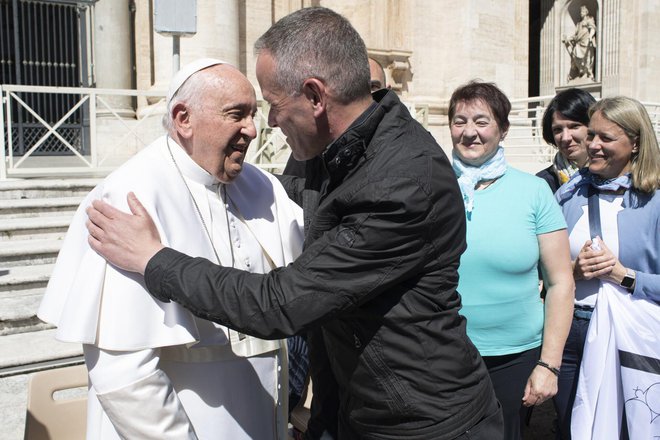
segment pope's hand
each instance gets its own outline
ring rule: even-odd
[[[128,205],[133,215],[125,213],[100,200],[94,201],[91,206],[87,208],[88,220],[86,224],[89,234],[88,242],[92,248],[109,262],[122,269],[143,274],[150,259],[160,250],[164,247],[161,243],[158,231],[151,217],[132,191],[127,197]]]

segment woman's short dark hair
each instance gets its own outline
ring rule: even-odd
[[[482,101],[489,106],[498,125],[500,131],[507,131],[510,125],[508,117],[511,110],[511,103],[504,93],[493,83],[476,80],[470,82],[455,89],[450,99],[448,111],[448,116],[450,126],[455,113],[457,103],[462,102]]]
[[[596,102],[593,96],[589,93],[581,89],[574,88],[570,88],[559,93],[554,97],[544,112],[542,120],[542,129],[543,139],[549,144],[556,146],[552,130],[552,122],[554,113],[557,112],[567,119],[578,122],[586,126],[589,124],[589,115],[588,113],[590,106]]]

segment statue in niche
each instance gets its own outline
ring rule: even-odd
[[[581,20],[576,25],[576,29],[574,35],[570,37],[563,36],[562,41],[566,48],[571,58],[571,65],[567,80],[570,81],[579,78],[587,78],[594,81],[594,67],[596,43],[596,26],[594,17],[591,16],[587,7],[583,5],[580,9]]]

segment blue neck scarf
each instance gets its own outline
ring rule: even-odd
[[[501,177],[506,171],[507,165],[505,160],[503,147],[499,146],[494,156],[480,166],[477,167],[468,165],[461,161],[454,151],[452,151],[453,164],[453,168],[458,179],[459,186],[462,193],[466,211],[469,215],[473,211],[474,207],[474,196],[475,186],[481,181],[495,179]]]
[[[559,201],[563,201],[571,197],[581,186],[592,185],[599,193],[603,191],[610,191],[615,192],[621,189],[629,190],[632,186],[631,174],[627,173],[618,177],[609,179],[604,179],[591,173],[587,168],[583,168],[577,173],[564,185],[558,191]],[[616,197],[616,194],[601,194],[600,197],[607,199]]]

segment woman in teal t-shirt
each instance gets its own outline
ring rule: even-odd
[[[537,405],[550,398],[557,392],[557,381],[563,348],[571,322],[574,288],[565,219],[544,180],[507,166],[501,144],[509,128],[508,117],[511,105],[506,96],[492,83],[472,82],[455,90],[450,100],[449,119],[453,148],[453,163],[465,204],[467,223],[467,249],[461,259],[459,289],[463,303],[462,313],[467,319],[468,334],[483,356],[503,411],[506,440],[520,439],[521,407]],[[544,304],[540,296],[537,264],[539,260],[547,293]]]

